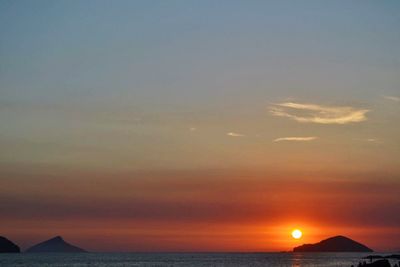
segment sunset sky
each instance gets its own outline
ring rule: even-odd
[[[334,235],[345,235],[379,251],[400,250],[400,1],[222,1],[143,1],[16,1],[0,1],[0,233],[24,248],[57,235],[62,235],[67,241],[91,251],[287,251],[300,244],[315,242]],[[295,227],[303,230],[303,237],[296,241],[290,234]]]

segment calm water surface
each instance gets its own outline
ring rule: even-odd
[[[93,267],[100,266],[120,267],[125,266],[266,266],[289,267],[309,267],[314,266],[339,267],[350,267],[352,264],[356,266],[361,257],[368,255],[364,253],[97,253],[61,254],[56,253],[30,254],[0,254],[0,267],[14,266],[27,267],[44,267],[48,266],[61,267],[71,266],[76,267],[89,266]]]

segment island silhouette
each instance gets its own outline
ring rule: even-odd
[[[50,253],[48,252],[55,253],[73,253],[88,252],[83,249],[68,243],[60,236],[55,237],[37,244],[31,247],[24,252],[31,253]]]
[[[0,253],[19,253],[20,251],[20,250],[19,246],[18,246],[8,239],[2,236],[0,236]]]
[[[366,246],[362,244],[347,237],[338,235],[340,236],[331,237],[317,243],[311,244],[304,244],[293,249],[293,252],[373,252],[373,250]]]

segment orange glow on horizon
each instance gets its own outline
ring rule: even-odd
[[[376,225],[374,221],[368,221],[362,212],[358,212],[361,208],[379,214],[386,214],[369,205],[372,201],[379,203],[391,203],[395,209],[397,187],[397,183],[386,183],[380,184],[341,180],[311,181],[306,179],[299,183],[299,178],[266,179],[255,175],[250,178],[243,178],[223,173],[207,173],[206,179],[201,179],[198,173],[182,172],[173,175],[146,173],[131,173],[132,177],[141,177],[132,179],[127,175],[115,175],[112,181],[100,175],[87,174],[66,175],[66,182],[61,184],[55,179],[42,174],[38,179],[41,189],[39,195],[36,184],[25,183],[21,185],[18,179],[7,179],[0,181],[0,188],[10,188],[19,194],[22,199],[28,201],[14,216],[14,206],[9,206],[7,218],[2,220],[2,226],[8,236],[17,242],[21,247],[26,248],[50,236],[58,234],[91,251],[222,251],[292,251],[293,248],[306,243],[313,243],[337,235],[343,235],[376,249],[389,251],[396,248],[399,231],[397,227]],[[360,201],[359,209],[355,211],[346,203],[352,200]],[[32,207],[40,208],[47,199],[53,199],[45,209],[35,209],[35,213],[31,215]],[[290,235],[295,228],[302,232],[302,238],[296,239]],[[232,201],[225,196],[239,193],[241,201]],[[329,212],[325,212],[323,205],[333,207]],[[68,195],[70,191],[76,192],[73,200]],[[54,198],[52,194],[56,189],[60,198]],[[387,220],[396,219],[387,215],[381,217]],[[100,185],[93,191],[94,182]],[[68,208],[67,218],[66,212],[59,207]],[[363,227],[360,221],[370,223]],[[385,192],[385,197],[380,197],[380,192]],[[137,191],[133,196],[132,187]],[[315,197],[319,198],[319,202],[314,202]]]

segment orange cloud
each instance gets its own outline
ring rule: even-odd
[[[302,123],[336,124],[344,124],[357,122],[361,122],[367,120],[366,113],[370,111],[366,109],[357,109],[352,107],[334,106],[325,106],[313,104],[303,104],[291,102],[282,103],[273,105],[270,109],[270,113],[275,116],[282,117],[286,117]],[[305,114],[299,112],[309,112]]]

